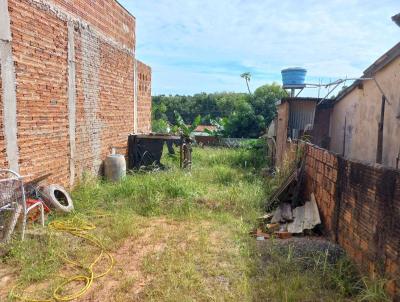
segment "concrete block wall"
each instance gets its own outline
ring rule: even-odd
[[[0,18],[9,17],[9,25],[12,38],[4,39],[8,32],[1,30],[0,59],[1,72],[0,91],[0,166],[17,169],[23,175],[39,176],[49,173],[53,173],[48,181],[68,186],[73,185],[83,172],[87,171],[97,174],[101,172],[102,162],[113,146],[126,147],[128,134],[138,130],[134,128],[135,120],[144,131],[148,131],[151,117],[151,71],[149,67],[137,61],[135,57],[135,19],[114,0],[91,1],[43,0],[0,0],[0,5],[5,6],[7,10],[1,12]],[[142,85],[146,87],[141,96],[135,95],[135,85]],[[138,79],[135,84],[135,74],[144,74],[144,80]],[[135,117],[135,104],[140,109]],[[140,72],[135,72],[135,67],[139,66]],[[12,127],[14,120],[16,126]]]
[[[367,273],[373,276],[383,276],[388,279],[387,290],[395,301],[400,301],[400,223],[400,171],[376,165],[371,165],[348,160],[328,151],[307,143],[305,147],[306,159],[304,195],[309,199],[311,192],[315,194],[323,224],[328,237],[340,244],[351,258]]]

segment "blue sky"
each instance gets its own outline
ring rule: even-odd
[[[280,70],[286,67],[300,66],[308,69],[307,82],[327,81],[346,77],[357,77],[376,59],[400,40],[400,28],[391,21],[390,16],[400,12],[400,0],[317,0],[283,0],[277,1],[261,0],[122,0],[120,2],[136,17],[137,57],[152,67],[153,73],[152,94],[191,94],[201,92],[232,91],[245,92],[246,88],[240,74],[248,71],[252,73],[251,88],[255,88],[266,83],[281,82]]]

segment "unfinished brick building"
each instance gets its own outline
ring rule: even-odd
[[[102,162],[113,146],[126,147],[128,133],[144,133],[150,131],[151,107],[151,68],[135,59],[135,18],[115,0],[82,1],[74,0],[0,0],[0,92],[0,167],[9,167],[25,175],[39,176],[43,174],[52,173],[49,181],[71,186],[86,170],[96,174],[100,172]]]

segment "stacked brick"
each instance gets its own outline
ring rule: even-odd
[[[151,68],[142,63],[138,63],[139,73],[142,77],[138,79],[138,116],[134,117],[135,31],[135,18],[114,0],[91,1],[47,0],[8,0],[12,37],[12,50],[16,73],[18,162],[21,175],[40,176],[49,173],[53,174],[47,181],[69,186],[72,179],[78,179],[85,170],[97,174],[101,171],[103,159],[109,154],[111,147],[119,147],[126,148],[128,135],[134,131],[134,122],[137,117],[141,132],[149,132],[151,121]],[[0,166],[8,167],[4,134],[3,114],[0,118]],[[70,75],[72,62],[74,66],[74,84],[75,90],[71,101]],[[70,129],[75,135],[75,146],[72,148]],[[74,58],[68,57],[71,44],[74,51]],[[3,108],[0,94],[0,114]],[[71,38],[71,23],[73,28]]]
[[[388,281],[387,290],[396,302],[400,300],[400,223],[400,171],[346,160],[341,157],[313,145],[307,144],[305,150],[306,154],[305,185],[304,194],[307,199],[313,191],[327,235],[333,240],[339,243],[346,251],[348,255],[368,273],[372,276],[384,276]]]

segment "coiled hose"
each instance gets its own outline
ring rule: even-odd
[[[55,302],[53,301],[61,302],[70,301],[83,296],[92,285],[93,281],[104,276],[110,272],[114,264],[114,260],[112,256],[105,248],[98,238],[89,233],[96,228],[94,224],[77,219],[71,219],[73,220],[59,221],[54,221],[49,224],[49,228],[58,232],[67,233],[75,237],[83,239],[93,246],[99,248],[100,253],[89,266],[84,266],[67,258],[63,257],[63,260],[75,266],[85,270],[88,274],[84,275],[77,275],[70,278],[63,282],[54,289],[52,297],[45,299],[34,299],[21,295],[15,294],[13,289],[10,294],[11,297],[26,302]],[[103,256],[107,257],[109,264],[108,268],[104,272],[97,275],[94,274],[94,268],[98,262],[102,259]],[[79,290],[71,294],[66,295],[62,295],[63,291],[70,283],[80,282],[85,285]]]

